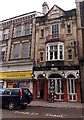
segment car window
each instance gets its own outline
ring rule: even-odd
[[[28,94],[28,89],[22,89],[22,93],[24,94]]]
[[[13,89],[12,92],[12,94],[19,94],[20,93],[20,89]]]
[[[0,95],[3,94],[4,90],[5,89],[0,89]]]
[[[8,89],[4,91],[3,94],[10,95],[12,92],[12,90],[10,89]]]

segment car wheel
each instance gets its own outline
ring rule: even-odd
[[[15,108],[15,104],[14,101],[10,101],[8,105],[8,109],[11,110]]]

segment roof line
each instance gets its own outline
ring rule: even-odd
[[[24,16],[26,15],[35,13],[37,11],[32,11],[34,12],[31,12],[23,14],[13,17],[11,17],[11,18],[0,21],[0,22],[4,22],[10,20],[12,20],[19,17]]]

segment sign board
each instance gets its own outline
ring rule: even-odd
[[[32,71],[25,71],[23,72],[4,72],[0,73],[0,78],[3,79],[13,79],[11,78],[15,79],[14,78],[20,79],[18,78],[31,78]]]

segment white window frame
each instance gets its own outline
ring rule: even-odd
[[[76,86],[75,86],[75,82],[74,78],[68,78],[67,81],[67,88],[68,100],[69,101],[77,101],[77,90]],[[74,100],[73,96],[75,95],[76,96],[76,100]],[[71,80],[72,82],[73,80],[73,86],[72,87]],[[70,96],[72,96],[72,99],[70,100]],[[70,88],[70,93],[69,90],[69,86]],[[72,93],[72,88],[73,87],[73,91]],[[75,92],[75,87],[76,89],[76,90]],[[70,87],[69,85],[70,82]]]
[[[59,60],[63,61],[64,59],[64,43],[60,42],[55,42],[57,43],[48,43],[46,46],[46,61],[54,61]],[[53,58],[54,59],[50,60],[50,46],[54,46],[53,47],[57,45],[58,47],[58,51],[57,49],[58,56],[57,54],[57,59],[54,58],[54,49],[53,52]],[[62,54],[63,56],[61,60],[60,58],[60,46],[61,44],[63,49]],[[48,52],[47,50],[48,47]],[[47,55],[48,53],[48,57]],[[48,58],[48,59],[47,60],[47,58]]]
[[[71,24],[68,23],[67,26],[67,34],[71,34]],[[68,29],[68,26],[70,26],[70,29]],[[69,33],[69,31],[70,31],[70,32]]]

